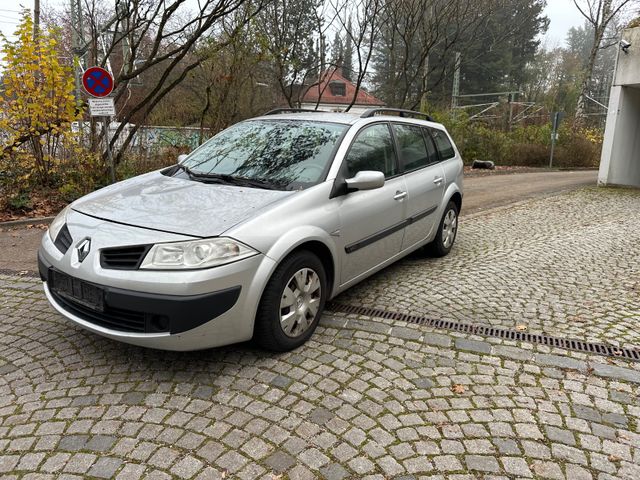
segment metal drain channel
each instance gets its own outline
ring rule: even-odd
[[[456,331],[462,333],[498,338],[507,340],[524,342],[592,354],[636,361],[640,361],[640,350],[631,348],[621,348],[601,343],[589,342],[540,334],[535,334],[502,328],[464,323],[446,320],[433,319],[422,316],[388,311],[380,309],[349,305],[331,302],[326,308],[331,311],[400,321],[440,329]]]

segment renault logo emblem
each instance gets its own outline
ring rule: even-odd
[[[86,238],[77,244],[76,248],[79,262],[83,262],[83,261],[88,255],[90,251],[91,245],[91,240],[90,238]]]

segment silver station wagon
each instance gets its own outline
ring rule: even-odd
[[[196,350],[251,340],[271,350],[290,350],[303,344],[314,332],[327,300],[415,250],[425,246],[435,257],[447,255],[455,242],[462,199],[463,162],[446,129],[421,113],[390,109],[374,109],[358,115],[281,109],[237,124],[221,132],[173,166],[103,188],[72,203],[58,215],[43,238],[38,256],[40,273],[47,298],[60,313],[79,326],[106,337],[136,345],[169,350]]]

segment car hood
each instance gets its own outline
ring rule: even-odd
[[[289,191],[278,191],[244,187],[210,184],[189,180],[169,177],[157,172],[147,174],[106,187],[82,198],[72,204],[73,210],[98,218],[128,225],[199,237],[219,236],[230,228],[246,220],[274,203],[296,193]]]

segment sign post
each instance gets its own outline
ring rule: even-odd
[[[551,150],[550,157],[549,168],[552,168],[553,164],[553,160],[556,142],[558,138],[558,131],[561,121],[565,114],[564,112],[554,112],[551,116],[552,127]]]
[[[115,116],[115,108],[113,98],[107,96],[113,91],[114,85],[113,78],[109,72],[100,67],[91,67],[86,70],[82,78],[82,82],[86,92],[96,98],[91,98],[88,100],[91,117],[102,117],[103,133],[105,141],[105,148],[110,170],[111,182],[115,184],[115,167],[110,145],[109,125],[111,116]]]

